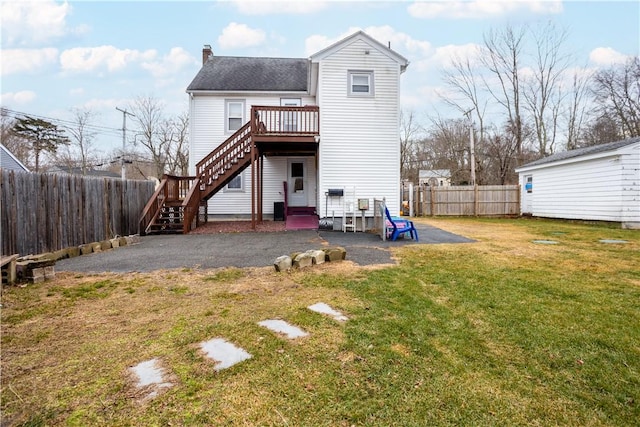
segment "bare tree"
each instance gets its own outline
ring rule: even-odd
[[[72,110],[74,118],[74,124],[70,126],[65,127],[70,136],[71,145],[75,150],[78,157],[78,164],[85,176],[92,163],[95,159],[95,153],[93,153],[94,139],[97,132],[91,131],[91,124],[96,114],[91,110],[77,108]]]
[[[166,159],[167,173],[175,175],[181,175],[183,176],[188,174],[189,151],[188,130],[188,113],[182,113],[175,119],[164,120],[160,127],[160,133],[159,138],[164,141],[163,145],[166,150],[165,157]]]
[[[567,134],[566,147],[570,150],[578,147],[586,114],[585,111],[585,101],[588,89],[588,84],[589,79],[588,75],[581,75],[577,71],[573,73],[572,81],[572,85],[568,95],[569,103],[567,110]]]
[[[167,150],[166,147],[169,141],[162,137],[161,129],[164,121],[164,106],[161,101],[151,96],[139,96],[133,102],[130,109],[134,115],[133,120],[137,125],[137,135],[142,137],[137,139],[148,152],[155,166],[157,178],[161,178],[165,172],[166,157],[165,156]]]
[[[564,95],[561,89],[561,80],[568,67],[568,56],[563,53],[563,45],[567,37],[566,31],[560,31],[551,23],[532,32],[535,46],[534,61],[532,69],[532,75],[524,80],[522,91],[526,106],[533,123],[537,145],[537,150],[540,156],[545,156],[553,153],[558,133],[560,113]]]
[[[417,122],[414,111],[400,111],[400,167],[402,179],[406,179],[412,182],[417,182],[418,178],[418,171],[416,167],[416,160],[417,142],[422,130],[421,126]]]
[[[470,180],[470,166],[468,161],[469,143],[469,134],[467,121],[463,119],[454,119],[432,118],[432,123],[428,131],[428,137],[424,140],[421,152],[424,161],[432,169],[446,169],[450,171],[452,184],[457,185],[461,185],[468,184]]]
[[[521,161],[524,139],[522,115],[522,87],[520,79],[520,69],[522,58],[525,32],[525,28],[515,29],[509,25],[502,31],[490,31],[484,38],[483,52],[479,58],[490,73],[490,77],[494,78],[496,83],[485,80],[485,85],[496,102],[501,105],[506,113],[509,127],[514,134],[517,157],[516,162],[518,166]]]
[[[594,93],[596,102],[601,106],[599,110],[601,116],[606,116],[615,120],[620,128],[620,132],[623,137],[633,137],[640,136],[640,57],[636,56],[629,59],[625,64],[597,72],[594,77]]]

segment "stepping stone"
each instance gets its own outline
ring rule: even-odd
[[[629,242],[625,240],[606,239],[602,239],[598,241],[601,243],[610,244],[625,244]]]
[[[200,343],[201,348],[209,358],[217,362],[214,368],[217,371],[223,370],[252,357],[248,352],[221,338],[215,338],[208,341]]]
[[[540,244],[544,244],[553,245],[558,244],[558,242],[553,240],[533,240],[533,243]]]
[[[156,397],[161,389],[173,387],[172,383],[167,381],[165,370],[159,364],[159,360],[155,358],[150,360],[142,362],[135,366],[128,368],[138,379],[138,382],[136,383],[136,387],[141,388],[152,386],[147,394],[145,398],[150,399]]]
[[[293,339],[309,335],[308,333],[297,327],[290,324],[285,321],[281,320],[271,319],[258,322],[259,325],[267,328],[276,333],[285,335],[288,339]]]
[[[335,310],[325,303],[320,302],[307,307],[309,310],[323,314],[329,315],[334,318],[334,320],[342,322],[349,319],[339,311]]]

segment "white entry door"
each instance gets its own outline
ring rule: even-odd
[[[305,159],[289,159],[288,164],[288,205],[294,207],[307,206],[308,204],[306,171],[307,173],[306,163]]]
[[[291,112],[285,111],[281,113],[281,131],[286,132],[294,132],[298,131],[298,112]],[[301,106],[301,98],[281,98],[280,102],[281,106],[288,107],[297,107]]]
[[[524,175],[524,187],[522,190],[522,210],[521,208],[523,214],[531,214],[533,210],[532,208],[533,188],[533,179],[532,175]]]

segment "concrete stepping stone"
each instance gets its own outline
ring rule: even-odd
[[[303,330],[295,326],[294,326],[283,320],[271,319],[258,322],[259,325],[265,327],[270,330],[279,334],[285,335],[288,339],[294,339],[310,335]]]
[[[600,243],[611,244],[625,244],[629,242],[625,240],[609,239],[603,239],[599,240]]]
[[[559,243],[559,242],[552,240],[533,240],[533,243],[540,244],[554,245]]]
[[[209,358],[217,362],[214,368],[217,371],[223,370],[252,357],[252,355],[241,348],[221,338],[215,338],[208,341],[200,343],[201,348]]]
[[[168,381],[165,369],[160,366],[160,361],[156,358],[150,360],[142,362],[134,366],[129,368],[130,372],[136,376],[138,380],[136,384],[136,388],[142,388],[149,387],[149,391],[144,398],[149,399],[156,397],[161,389],[171,388],[174,385]]]
[[[348,320],[348,318],[338,311],[331,308],[328,304],[321,302],[314,304],[307,307],[307,308],[312,311],[328,315],[332,317],[337,321],[343,322]]]

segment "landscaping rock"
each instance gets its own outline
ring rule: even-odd
[[[102,251],[107,250],[112,248],[112,244],[110,240],[105,240],[101,242],[100,241],[101,249]]]
[[[76,257],[80,255],[80,248],[78,247],[69,247],[71,248],[67,248],[67,253],[69,258],[71,258]]]
[[[113,238],[115,239],[111,239],[110,242],[112,248],[118,248],[120,246],[119,242],[119,238]]]
[[[92,248],[92,252],[96,253],[101,252],[102,252],[102,246],[100,242],[93,242],[92,244],[91,242]]]
[[[134,234],[127,237],[127,244],[135,244],[140,243],[141,240],[139,235],[138,234]]]
[[[79,250],[81,255],[85,255],[89,254],[93,252],[93,244],[84,244],[79,246]]]
[[[279,257],[274,261],[274,265],[275,269],[277,272],[286,271],[290,270],[292,266],[292,261],[291,257],[285,255]]]
[[[300,253],[293,259],[292,266],[295,268],[302,268],[309,267],[313,265],[313,260],[311,256],[307,253]]]
[[[325,262],[325,258],[326,256],[324,251],[320,250],[310,250],[305,253],[312,257],[312,263],[315,264],[322,264]]]
[[[331,248],[326,248],[322,250],[325,254],[325,260],[329,262],[334,262],[341,261],[346,259],[346,251],[344,248],[340,247],[335,247]]]
[[[119,246],[126,246],[128,244],[127,239],[126,237],[119,237]]]

